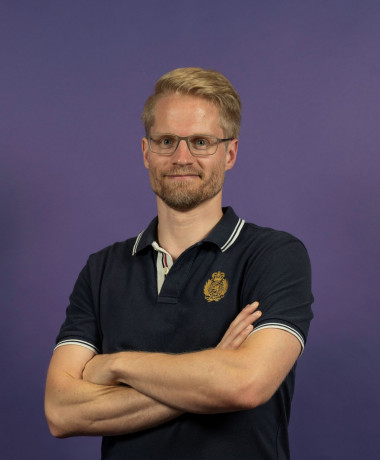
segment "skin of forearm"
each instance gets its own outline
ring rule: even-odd
[[[166,404],[170,404],[178,409],[198,413],[214,413],[232,411],[252,408],[263,402],[256,399],[254,365],[249,369],[236,363],[243,362],[236,357],[239,352],[241,357],[242,351],[213,349],[184,355],[171,355],[156,353],[132,352],[123,352],[108,356],[108,378],[116,382],[121,382],[129,385],[141,392]]]
[[[183,413],[182,409],[173,407],[173,403],[168,399],[166,404],[133,388],[120,386],[123,381],[114,379],[105,365],[105,361],[109,364],[118,354],[97,356],[92,361],[93,353],[83,353],[83,349],[69,345],[67,347],[58,349],[53,356],[49,369],[46,388],[45,409],[49,427],[53,435],[57,437],[65,437],[77,435],[114,435],[125,434],[150,428],[159,425],[177,417]],[[252,324],[262,313],[257,311],[258,303],[256,302],[245,307],[231,324],[218,346],[221,349],[237,349],[244,341],[253,328]],[[86,361],[92,372],[86,372]],[[90,376],[95,378],[86,378],[86,373]]]
[[[153,427],[175,418],[182,414],[182,412],[155,400],[129,387],[97,385],[67,376],[56,386],[51,381],[47,388],[45,403],[45,410],[50,430],[55,437],[65,437],[83,435],[118,435],[131,433]]]
[[[115,385],[119,383],[125,383],[137,389],[143,393],[181,410],[203,413],[224,412],[230,410],[239,410],[242,404],[244,408],[253,406],[252,400],[248,401],[236,398],[237,383],[242,390],[243,382],[248,382],[248,388],[253,388],[250,384],[252,375],[252,369],[247,372],[240,368],[240,377],[236,378],[238,367],[235,353],[244,354],[244,346],[241,346],[253,328],[252,324],[261,316],[261,312],[257,310],[259,303],[255,302],[246,306],[233,321],[216,349],[208,350],[202,352],[182,355],[168,355],[156,353],[132,352],[124,352],[108,355],[99,355],[87,363],[83,373],[83,379],[102,385]],[[220,369],[217,364],[224,364]]]

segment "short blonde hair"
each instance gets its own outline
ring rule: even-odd
[[[220,73],[214,70],[210,70],[194,67],[186,67],[173,70],[163,75],[156,83],[154,89],[154,94],[149,97],[146,101],[142,115],[142,119],[147,137],[154,122],[154,111],[157,101],[163,96],[172,93],[197,96],[208,100],[219,108],[220,112],[220,123],[226,137],[237,138],[239,134],[241,115],[241,104],[239,96],[228,79]]]

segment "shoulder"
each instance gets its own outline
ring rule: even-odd
[[[244,226],[241,233],[240,243],[245,246],[249,253],[255,255],[255,257],[264,256],[268,256],[282,251],[307,255],[307,251],[305,246],[301,240],[295,236],[285,231],[273,229],[274,228],[260,226],[253,223],[245,222]]]
[[[133,237],[120,242],[116,242],[104,248],[89,255],[87,264],[92,268],[101,267],[106,264],[113,263],[119,261],[125,261],[132,258],[133,254],[133,248],[136,241],[137,237]]]
[[[264,227],[260,227],[254,224],[246,224],[245,236],[248,246],[245,250],[249,255],[243,288],[247,301],[258,300],[263,314],[261,318],[255,324],[255,330],[266,329],[281,329],[291,333],[298,338],[303,349],[307,336],[310,322],[313,316],[311,309],[313,298],[311,290],[311,269],[309,257],[306,248],[300,239],[287,232]]]

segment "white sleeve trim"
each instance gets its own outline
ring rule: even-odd
[[[90,343],[86,342],[82,340],[74,339],[66,339],[68,340],[63,340],[58,343],[55,347],[54,350],[62,346],[69,345],[76,345],[84,347],[88,349],[89,349],[97,354],[101,353],[100,352],[95,346]]]
[[[276,329],[280,329],[290,333],[296,337],[299,341],[301,345],[301,351],[300,356],[303,352],[304,348],[305,345],[304,340],[301,334],[295,329],[290,327],[290,326],[280,323],[265,323],[263,324],[258,326],[254,328],[250,335],[260,330],[265,329],[273,328]]]

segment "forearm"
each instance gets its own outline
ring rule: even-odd
[[[153,427],[177,417],[183,413],[181,403],[175,408],[169,397],[159,402],[157,398],[133,388],[117,385],[124,382],[111,378],[108,370],[109,364],[119,354],[111,355],[99,355],[94,357],[94,353],[83,347],[74,345],[68,345],[57,348],[53,355],[49,368],[46,387],[45,408],[47,420],[52,434],[58,437],[64,437],[78,435],[114,435],[125,434]],[[231,324],[218,346],[222,350],[237,349],[244,341],[253,328],[252,322],[260,316],[261,312],[257,311],[258,303],[256,302],[243,309]],[[167,385],[165,380],[163,386]]]
[[[98,356],[89,362],[84,371],[84,378],[90,381],[105,384],[122,382],[131,386],[146,395],[181,410],[198,413],[214,413],[250,409],[258,406],[269,400],[293,366],[300,352],[300,343],[293,335],[281,330],[271,329],[256,332],[237,349],[213,349],[181,355],[172,355],[159,353],[127,352]]]
[[[66,437],[78,435],[120,435],[142,430],[159,425],[179,416],[182,412],[166,405],[143,394],[132,388],[121,386],[110,386],[98,385],[65,375],[56,380],[48,380],[45,402],[45,411],[51,433],[57,437]]]
[[[176,355],[170,355],[158,353],[128,352],[96,356],[86,364],[83,374],[84,379],[91,382],[104,385],[115,385],[119,383],[125,383],[135,388],[140,392],[180,410],[202,413],[210,413],[231,411],[250,407],[254,404],[258,404],[259,400],[252,401],[252,380],[256,376],[251,365],[247,366],[247,353],[243,344],[253,328],[252,323],[262,314],[257,309],[258,303],[254,302],[243,309],[231,324],[216,348],[195,353]]]
[[[137,390],[166,404],[170,404],[181,410],[200,413],[214,413],[246,409],[257,404],[252,399],[254,395],[252,390],[255,377],[254,371],[238,364],[239,360],[235,358],[237,351],[212,349],[200,352],[181,355],[171,355],[156,353],[124,352],[113,355],[109,361],[110,379],[130,385]]]

